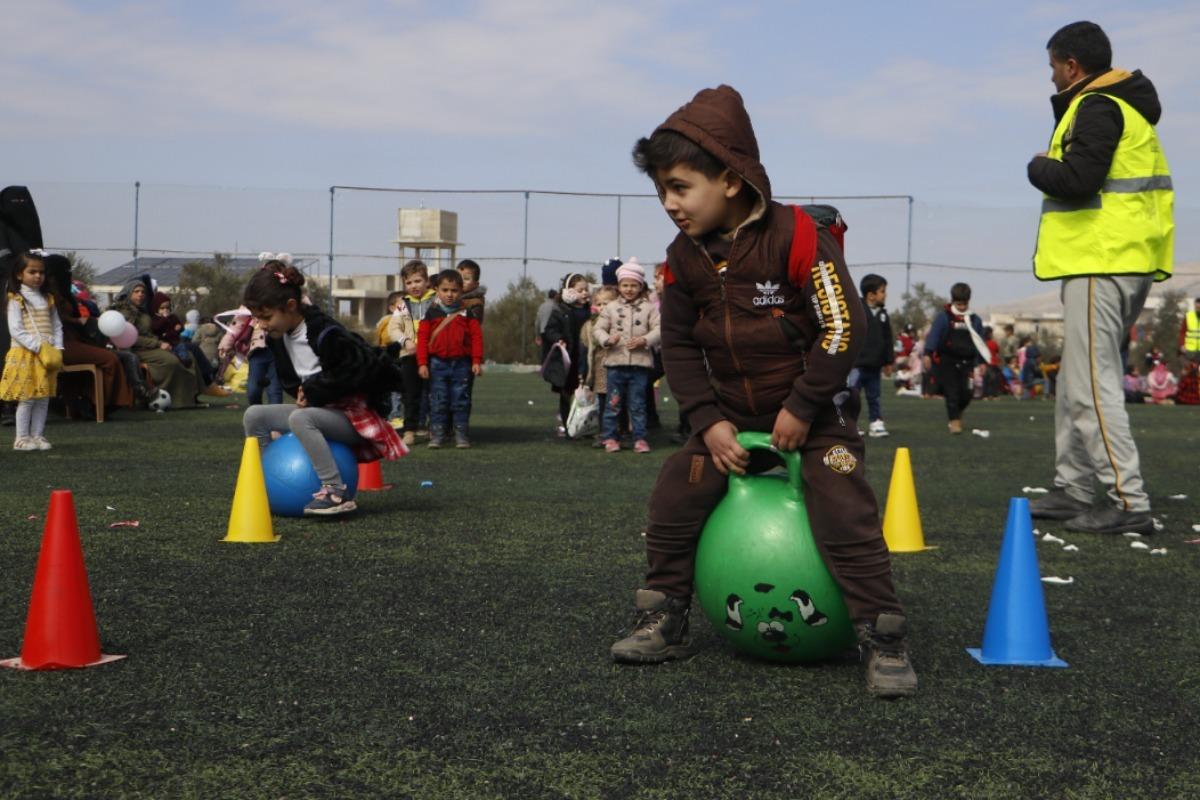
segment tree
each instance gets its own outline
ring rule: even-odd
[[[943,308],[948,303],[948,299],[936,293],[930,289],[922,282],[913,283],[911,290],[902,295],[900,308],[892,316],[893,323],[902,331],[907,324],[912,324],[916,332],[920,333]]]
[[[486,358],[499,363],[537,363],[538,355],[534,329],[537,309],[547,296],[531,279],[527,277],[508,284],[506,293],[497,301],[488,304],[484,337]]]
[[[1159,347],[1168,366],[1177,370],[1179,366],[1178,349],[1178,335],[1185,313],[1183,307],[1188,295],[1182,290],[1163,290],[1159,295],[1159,303],[1149,327],[1146,338],[1135,350],[1134,354],[1139,365],[1147,352],[1153,347]]]
[[[173,302],[176,313],[181,315],[187,310],[194,308],[200,311],[201,316],[205,317],[240,306],[247,275],[238,273],[229,266],[229,258],[226,254],[214,253],[212,259],[192,261],[183,266]]]
[[[95,266],[88,260],[84,258],[74,251],[64,253],[64,257],[67,258],[71,265],[71,276],[73,280],[80,281],[85,287],[90,288],[94,282],[97,274]]]

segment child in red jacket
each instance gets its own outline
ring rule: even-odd
[[[481,374],[483,350],[482,333],[479,321],[469,316],[460,301],[463,285],[462,275],[454,270],[444,270],[435,277],[436,299],[427,312],[418,331],[417,356],[420,378],[430,380],[430,405],[431,427],[429,447],[435,449],[444,447],[449,429],[453,428],[458,449],[470,448],[468,425],[471,406],[471,376]]]

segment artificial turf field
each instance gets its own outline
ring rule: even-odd
[[[1042,574],[1075,577],[1073,585],[1044,587],[1054,647],[1070,669],[984,668],[963,651],[980,643],[1009,499],[1027,485],[1049,486],[1053,464],[1052,405],[1043,401],[975,403],[965,426],[990,429],[990,438],[947,436],[941,402],[884,397],[891,438],[868,443],[868,472],[883,505],[895,447],[911,447],[926,540],[940,549],[894,557],[897,584],[911,620],[911,646],[922,689],[915,699],[887,703],[866,695],[857,663],[785,668],[737,656],[696,610],[692,629],[704,648],[695,659],[652,668],[611,664],[607,648],[631,620],[632,593],[643,570],[644,503],[669,443],[660,435],[650,456],[611,455],[552,437],[553,397],[535,375],[493,374],[477,382],[473,451],[418,451],[383,468],[393,491],[362,496],[359,514],[338,520],[276,520],[277,544],[222,544],[242,442],[239,410],[122,413],[103,424],[51,420],[49,453],[0,452],[0,658],[18,655],[50,488],[73,489],[104,651],[129,658],[90,670],[31,673],[0,670],[0,798],[96,797],[233,798],[374,797],[465,798],[1175,798],[1200,797],[1196,733],[1200,719],[1200,545],[1185,545],[1199,516],[1194,408],[1131,407],[1147,485],[1164,528],[1152,541],[1166,557],[1130,549],[1128,540],[1057,533],[1081,550],[1038,544]],[[141,527],[108,529],[108,522],[138,518]]]

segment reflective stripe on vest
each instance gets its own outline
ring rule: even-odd
[[[1102,94],[1116,103],[1124,118],[1123,132],[1106,179],[1099,193],[1079,202],[1044,196],[1034,263],[1036,277],[1045,281],[1083,275],[1110,274],[1114,275],[1149,274],[1162,281],[1171,275],[1173,262],[1173,185],[1154,127],[1125,101],[1102,92],[1084,92],[1074,99],[1054,131],[1047,156],[1061,162],[1082,100],[1090,94]]]
[[[1200,351],[1200,317],[1195,310],[1188,310],[1186,317],[1186,333],[1184,345],[1184,349],[1189,352],[1196,352]]]

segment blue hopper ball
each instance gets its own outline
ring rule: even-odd
[[[307,454],[299,440],[292,433],[288,433],[271,443],[262,454],[262,466],[271,513],[278,516],[301,517],[305,506],[313,499],[313,494],[320,490],[321,483]],[[349,496],[353,497],[356,493],[358,478],[358,469],[356,457],[347,445],[336,442],[328,442]]]

